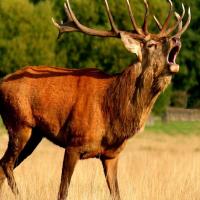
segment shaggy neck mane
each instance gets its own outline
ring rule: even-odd
[[[158,78],[154,78],[153,67],[149,66],[142,70],[141,63],[136,63],[127,68],[125,71],[115,77],[109,88],[107,90],[105,97],[103,101],[103,109],[106,117],[107,123],[107,132],[111,134],[116,138],[122,138],[126,139],[132,136],[137,132],[144,126],[150,112],[154,103],[161,91],[168,85],[169,81],[166,81],[164,77]]]

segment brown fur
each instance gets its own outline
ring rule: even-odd
[[[158,96],[166,87],[170,83],[172,74],[166,61],[166,57],[174,46],[175,42],[171,41],[158,41],[156,48],[152,48],[148,47],[148,42],[145,43],[142,50],[143,58],[142,62],[138,62],[131,65],[121,73],[113,76],[104,73],[96,69],[84,69],[80,70],[51,67],[27,67],[7,76],[1,81],[0,88],[0,112],[4,123],[8,131],[9,137],[8,149],[0,162],[0,188],[6,176],[10,186],[15,195],[19,193],[13,175],[13,169],[19,165],[25,158],[31,154],[43,137],[45,137],[54,143],[65,148],[65,154],[60,189],[58,199],[65,199],[67,195],[67,191],[74,168],[79,159],[93,158],[95,157],[101,159],[109,188],[113,198],[119,200],[120,198],[117,180],[117,171],[118,155],[123,149],[128,138],[132,137],[136,133],[142,129],[155,101]]]

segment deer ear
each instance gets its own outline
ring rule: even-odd
[[[142,61],[141,43],[138,41],[132,38],[131,35],[127,34],[129,33],[122,32],[120,33],[121,39],[124,45],[129,52],[134,53],[136,54],[140,62]]]

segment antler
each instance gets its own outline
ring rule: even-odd
[[[167,19],[166,19],[164,24],[159,35],[162,37],[164,35],[167,28],[170,20],[173,14],[173,4],[171,0],[168,0],[169,5],[170,3],[170,8],[169,13]]]
[[[157,25],[160,30],[160,33],[156,34],[152,34],[148,32],[148,26],[149,6],[147,0],[144,0],[145,9],[146,9],[144,20],[144,22],[142,28],[139,28],[134,17],[129,0],[126,0],[126,2],[131,20],[134,29],[134,33],[130,31],[131,36],[136,39],[140,39],[159,38],[166,37],[170,34],[178,27],[178,32],[175,36],[179,38],[188,27],[190,23],[191,19],[191,15],[190,8],[188,10],[188,19],[185,25],[183,27],[182,25],[182,21],[184,17],[185,13],[185,8],[183,4],[182,5],[182,9],[183,9],[181,17],[178,13],[175,13],[176,19],[177,17],[177,22],[170,28],[168,30],[169,22],[173,14],[173,5],[171,0],[167,0],[170,6],[169,14],[168,14],[167,18],[162,26],[158,19],[154,16],[154,20],[155,20]],[[81,32],[89,35],[103,37],[115,37],[119,38],[122,31],[118,29],[115,23],[110,10],[107,0],[104,0],[105,5],[107,14],[111,25],[111,29],[110,31],[104,30],[98,30],[91,28],[89,28],[83,25],[79,22],[71,8],[69,1],[70,0],[66,0],[66,2],[64,5],[65,11],[68,18],[68,21],[65,23],[57,23],[52,17],[52,20],[55,26],[59,29],[59,33],[58,37],[60,37],[63,33],[68,32]]]
[[[128,8],[129,13],[132,23],[134,30],[139,34],[143,35],[143,31],[139,28],[134,17],[130,4],[129,0],[126,0],[126,1]]]
[[[103,37],[120,37],[119,32],[115,24],[111,13],[109,8],[107,0],[105,0],[106,8],[110,23],[111,23],[112,30],[110,31],[97,30],[95,29],[89,28],[81,24],[77,19],[74,13],[71,8],[69,1],[70,0],[66,0],[66,1],[65,5],[64,3],[65,11],[68,17],[68,21],[65,23],[57,23],[52,17],[52,20],[54,24],[59,30],[59,36],[66,32],[81,32],[89,35]]]
[[[177,19],[177,21],[172,27],[167,30],[165,34],[168,35],[174,31],[181,23],[182,25],[182,21],[185,15],[185,9],[184,4],[182,4],[182,8],[183,12],[182,10],[182,15],[177,18],[177,14],[180,15],[177,13],[175,11],[175,15]]]
[[[182,20],[180,24],[181,24],[179,27],[179,29],[178,33],[173,36],[175,37],[179,37],[185,32],[189,25],[191,21],[191,13],[190,8],[189,6],[188,13],[188,18],[186,24],[185,24],[183,28],[182,26],[182,22]]]
[[[144,0],[145,7],[146,11],[145,16],[143,27],[143,30],[146,36],[148,33],[148,24],[147,24],[149,13],[149,8],[147,0]]]
[[[145,9],[146,9],[145,17],[144,22],[141,30],[140,28],[139,28],[134,17],[133,13],[129,0],[126,0],[127,8],[128,6],[129,15],[131,19],[132,24],[135,31],[139,34],[144,36],[145,37],[148,33],[148,27],[147,24],[148,26],[147,22],[149,13],[149,8],[147,0],[144,0]]]
[[[115,23],[111,13],[107,0],[104,0],[106,8],[106,9],[109,19],[112,29],[112,31],[114,31],[117,35],[119,33],[119,29],[118,31],[116,24],[115,26]]]
[[[178,31],[181,31],[182,29],[182,24],[183,26],[182,19],[178,26]],[[179,21],[181,17],[176,11],[175,14],[175,15],[177,19],[177,21]]]
[[[182,5],[182,13],[181,17],[177,12],[174,13],[177,20],[177,21],[172,27],[167,30],[166,31],[168,24],[170,22],[166,22],[169,20],[167,20],[164,22],[166,23],[162,26],[158,19],[154,16],[154,20],[155,20],[158,27],[161,31],[158,35],[160,37],[167,37],[169,35],[178,27],[178,33],[173,36],[174,37],[180,37],[185,31],[188,27],[190,23],[191,19],[191,15],[190,6],[188,9],[188,19],[184,27],[182,27],[183,22],[182,21],[185,15],[185,7],[183,3]],[[170,6],[171,4],[170,9],[170,13],[171,13],[172,7],[171,3]],[[171,19],[171,14],[170,14],[169,14],[167,19],[169,19],[169,15]],[[164,28],[164,26],[165,24],[166,28]],[[164,29],[165,31],[163,31]]]

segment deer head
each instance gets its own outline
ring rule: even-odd
[[[65,23],[57,23],[53,18],[53,23],[59,30],[59,36],[66,32],[81,32],[89,35],[103,37],[116,37],[121,39],[123,43],[127,50],[131,52],[136,54],[138,58],[138,62],[140,62],[143,69],[151,66],[155,76],[165,75],[169,76],[179,71],[179,66],[176,62],[176,58],[179,52],[181,47],[181,43],[180,38],[190,24],[191,18],[190,7],[188,10],[188,18],[186,23],[183,27],[182,22],[185,15],[185,8],[183,4],[182,5],[183,11],[181,15],[175,12],[175,15],[177,20],[172,27],[169,27],[169,23],[172,16],[174,14],[173,7],[171,0],[167,0],[170,6],[170,10],[166,20],[163,25],[162,25],[154,15],[154,19],[160,31],[158,34],[153,34],[148,31],[148,26],[149,6],[146,0],[144,0],[144,3],[146,10],[144,21],[142,28],[139,28],[133,14],[130,4],[129,0],[126,0],[126,2],[130,17],[133,27],[133,31],[123,31],[118,29],[113,19],[107,0],[104,0],[106,9],[109,19],[111,26],[111,30],[109,31],[96,30],[85,26],[80,23],[77,19],[75,15],[70,6],[69,0],[67,0],[65,5],[64,5],[66,13],[68,17],[68,21]],[[173,35],[171,35],[177,28],[178,32]]]

